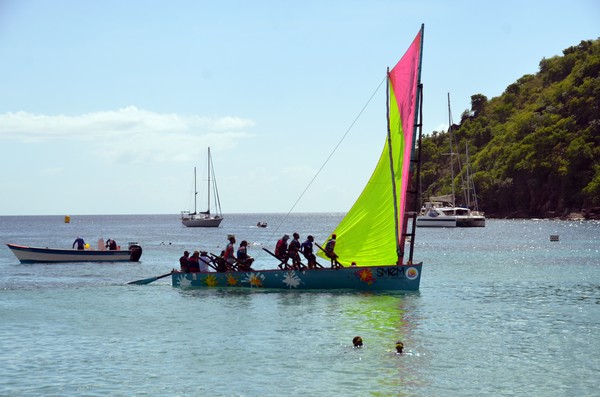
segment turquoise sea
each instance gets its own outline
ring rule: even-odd
[[[275,265],[261,247],[273,248],[276,240],[284,233],[312,234],[322,242],[341,218],[340,214],[230,214],[218,229],[183,228],[177,215],[71,216],[71,223],[64,223],[64,216],[0,216],[0,242],[40,246],[69,247],[78,234],[94,247],[98,238],[114,238],[121,246],[136,240],[144,249],[141,263],[106,264],[21,265],[5,245],[0,246],[0,396],[512,396],[597,396],[600,376],[600,222],[593,221],[515,220],[488,220],[487,227],[472,229],[417,229],[415,259],[424,262],[420,291],[416,293],[366,293],[333,291],[185,290],[171,288],[169,277],[144,286],[128,285],[129,281],[160,275],[176,267],[182,251],[202,248],[217,253],[224,247],[228,233],[250,242],[250,254],[257,258],[257,269]],[[392,354],[396,340],[404,341],[406,355]],[[366,346],[353,350],[351,341],[360,334]],[[269,228],[256,228],[258,221],[267,221]],[[550,241],[550,235],[559,235],[559,242]]]

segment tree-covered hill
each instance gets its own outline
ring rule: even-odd
[[[600,218],[600,39],[583,41],[578,45],[564,50],[563,55],[541,60],[538,74],[526,75],[507,87],[501,96],[488,100],[482,93],[471,96],[471,109],[463,112],[459,123],[451,128],[454,139],[453,152],[459,152],[462,171],[458,170],[458,158],[455,164],[455,189],[459,198],[461,179],[467,171],[465,153],[468,146],[469,161],[480,208],[490,217],[564,217],[571,213],[580,213],[589,218]],[[449,194],[451,190],[449,132],[433,132],[422,139],[422,160],[421,183],[424,200],[433,195]]]

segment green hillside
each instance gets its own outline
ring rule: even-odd
[[[600,39],[583,41],[578,45],[564,50],[563,55],[541,60],[538,74],[524,76],[509,86],[501,96],[488,100],[482,93],[471,96],[471,109],[462,113],[459,124],[451,126],[455,144],[453,151],[459,153],[465,176],[465,149],[468,143],[469,161],[480,207],[489,217],[564,217],[571,213],[580,213],[589,218],[600,218]],[[435,132],[423,137],[421,183],[424,200],[433,195],[447,194],[451,192],[449,157],[450,145],[448,132]],[[456,158],[454,183],[458,198],[462,182]]]

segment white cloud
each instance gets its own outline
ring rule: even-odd
[[[193,148],[212,146],[228,147],[236,145],[241,138],[246,138],[252,136],[247,130],[254,126],[254,121],[231,116],[219,118],[156,113],[130,106],[114,111],[102,111],[73,116],[61,115],[44,115],[21,112],[0,114],[0,140],[13,140],[25,143],[47,142],[60,140],[79,141],[93,141],[98,156],[113,162],[122,162],[139,163],[173,161],[184,161],[199,154],[193,152]]]

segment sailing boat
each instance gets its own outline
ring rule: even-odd
[[[418,157],[414,152],[417,136],[420,141],[422,129],[422,86],[420,82],[423,34],[423,25],[408,50],[394,68],[387,71],[387,137],[377,165],[367,185],[351,209],[333,232],[337,237],[336,253],[338,263],[328,268],[286,268],[284,261],[271,270],[241,270],[231,269],[221,272],[187,273],[171,272],[173,287],[230,287],[300,289],[406,290],[419,290],[422,263],[413,263],[414,240],[418,185],[412,178],[414,171],[417,180],[419,175]],[[414,207],[412,211],[405,211],[409,203]],[[405,239],[410,236],[410,243],[405,248]],[[408,232],[409,219],[413,219]],[[212,257],[217,263],[220,258]]]
[[[210,146],[208,149],[208,170],[207,211],[197,212],[197,194],[198,194],[196,186],[196,169],[194,166],[194,211],[181,211],[181,223],[187,227],[218,227],[223,220],[220,203],[211,155]],[[214,196],[215,210],[215,214],[211,216],[211,190]]]
[[[477,201],[473,183],[471,177],[471,171],[468,158],[468,145],[466,148],[466,156],[467,160],[464,175],[461,173],[463,187],[464,199],[467,206],[457,206],[454,185],[454,157],[459,154],[454,152],[452,128],[453,124],[450,103],[450,95],[448,92],[448,103],[449,125],[448,129],[450,144],[450,162],[452,193],[448,195],[430,197],[429,201],[424,204],[416,220],[417,227],[485,227],[485,217],[483,213],[478,210]],[[469,208],[474,202],[475,208],[473,211]],[[459,162],[459,173],[461,171]]]

